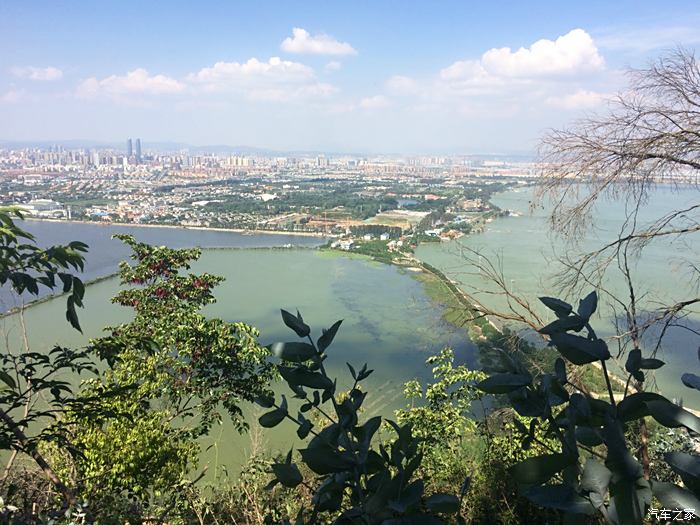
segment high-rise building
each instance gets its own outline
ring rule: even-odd
[[[135,152],[137,161],[141,161],[142,154],[141,147],[141,143],[140,138],[137,138],[135,142]]]
[[[131,157],[133,154],[133,150],[132,139],[130,138],[128,139],[127,140],[127,157]]]

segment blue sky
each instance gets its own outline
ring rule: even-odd
[[[143,2],[66,2],[60,1],[0,2],[0,140],[70,140],[122,141],[129,136],[141,136],[144,143],[160,141],[254,146],[284,150],[317,150],[376,153],[441,153],[532,152],[543,129],[560,126],[583,114],[605,110],[607,99],[625,86],[624,68],[643,65],[667,49],[679,44],[693,48],[700,44],[700,6],[696,1],[498,2],[403,1],[327,2]]]

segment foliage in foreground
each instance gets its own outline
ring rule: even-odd
[[[134,309],[133,321],[109,328],[111,335],[91,341],[91,350],[110,365],[101,378],[84,382],[81,396],[97,396],[104,388],[121,389],[121,395],[105,401],[115,413],[128,414],[128,418],[97,422],[76,411],[71,416],[81,430],[74,438],[86,452],[74,464],[78,477],[85,480],[83,492],[91,498],[99,500],[115,494],[124,494],[144,503],[180,484],[187,483],[187,475],[196,468],[199,451],[197,439],[206,434],[214,423],[223,420],[222,409],[240,431],[247,428],[240,405],[267,393],[273,370],[266,360],[268,353],[257,341],[257,330],[247,325],[206,318],[199,310],[215,300],[211,290],[223,279],[207,274],[197,275],[185,272],[200,255],[199,249],[173,249],[136,242],[131,236],[119,235],[120,239],[132,248],[134,264],[120,263],[120,277],[123,288],[112,301]]]
[[[481,399],[482,394],[474,385],[486,377],[483,372],[471,370],[464,365],[454,365],[454,350],[446,348],[426,360],[426,364],[432,367],[433,381],[424,385],[416,380],[408,381],[404,387],[404,395],[410,403],[409,407],[395,411],[398,424],[411,424],[414,434],[422,440],[420,449],[424,456],[419,473],[425,478],[434,481],[437,485],[453,483],[459,485],[470,473],[463,469],[464,462],[457,459],[464,453],[467,446],[474,447],[473,438],[477,431],[477,423],[471,408],[473,402]]]
[[[71,386],[63,376],[68,373],[96,372],[88,352],[57,347],[46,353],[32,352],[25,339],[24,348],[9,349],[0,356],[0,449],[8,451],[9,456],[2,482],[6,481],[9,473],[18,455],[27,455],[59,494],[60,504],[64,509],[77,501],[74,488],[59,476],[42,451],[42,446],[50,444],[61,447],[75,457],[79,452],[70,438],[70,427],[61,419],[66,409],[79,410],[89,417],[98,418],[104,415],[94,398],[77,399]],[[80,330],[75,306],[82,306],[84,283],[72,273],[83,269],[83,254],[88,248],[84,243],[75,241],[68,244],[42,248],[37,245],[34,237],[15,223],[16,218],[22,219],[22,215],[13,209],[0,209],[0,285],[10,284],[11,289],[20,296],[26,292],[38,298],[42,287],[49,291],[60,290],[66,295],[66,318],[74,328]],[[18,314],[23,321],[21,308]]]
[[[337,383],[328,376],[324,364],[330,346],[341,324],[337,321],[314,342],[310,329],[298,312],[296,316],[282,309],[283,320],[303,341],[273,344],[270,349],[282,362],[278,367],[279,372],[302,405],[294,416],[285,395],[277,402],[270,398],[259,399],[261,406],[274,409],[260,416],[259,421],[263,427],[274,427],[287,418],[297,426],[297,435],[302,439],[313,436],[299,453],[302,464],[312,472],[311,478],[305,479],[290,450],[285,459],[272,465],[274,476],[270,486],[280,485],[292,489],[303,486],[312,492],[310,508],[302,507],[293,519],[295,524],[333,523],[337,524],[420,523],[446,523],[442,518],[458,513],[461,506],[461,497],[444,493],[426,495],[423,478],[415,477],[423,459],[421,448],[424,439],[414,434],[411,422],[400,425],[390,420],[386,421],[393,431],[393,439],[387,443],[378,443],[374,439],[382,424],[382,417],[376,416],[360,423],[360,411],[367,392],[362,390],[361,383],[373,372],[365,365],[358,370],[347,364],[354,383],[347,393],[337,393]],[[322,423],[314,423],[308,416],[313,410]]]
[[[685,487],[645,477],[642,466],[632,452],[626,431],[649,415],[662,426],[700,433],[700,418],[656,393],[642,391],[646,370],[653,370],[665,365],[661,360],[643,356],[637,347],[629,353],[625,367],[629,377],[627,385],[633,380],[637,391],[631,394],[627,387],[621,401],[615,400],[606,363],[611,357],[605,342],[597,336],[589,321],[597,307],[597,296],[594,291],[580,302],[577,310],[560,299],[544,297],[540,300],[557,315],[558,319],[541,329],[564,359],[557,359],[553,371],[536,378],[513,356],[502,352],[501,370],[480,383],[477,387],[490,394],[506,394],[511,405],[521,416],[533,418],[531,426],[520,428],[524,446],[531,446],[539,426],[544,427],[546,435],[557,439],[559,446],[548,453],[527,459],[515,465],[511,471],[526,498],[543,507],[560,510],[571,519],[597,515],[610,524],[634,525],[643,523],[654,498],[669,509],[690,509],[689,514],[700,518],[700,456],[683,452],[667,452],[664,459],[682,479]],[[565,360],[576,367],[599,361],[608,389],[608,400],[600,399],[574,388],[569,382]],[[684,375],[687,386],[700,388],[700,380]],[[585,329],[585,336],[575,334]]]
[[[349,391],[340,391],[324,368],[327,352],[342,323],[338,321],[315,341],[301,316],[282,311],[284,321],[302,340],[260,348],[255,328],[203,317],[200,309],[214,300],[212,290],[221,278],[185,273],[200,251],[148,246],[123,236],[134,251],[135,265],[121,264],[122,290],[114,301],[135,309],[134,321],[110,328],[110,335],[93,341],[87,351],[58,348],[47,354],[25,351],[5,353],[0,361],[0,445],[33,460],[34,468],[12,468],[12,460],[1,483],[4,498],[0,522],[33,523],[42,517],[28,509],[39,502],[45,522],[118,523],[149,520],[185,523],[234,520],[251,524],[289,522],[302,523],[533,523],[590,520],[622,525],[643,523],[654,498],[667,508],[700,509],[700,458],[673,429],[700,434],[700,419],[658,394],[642,391],[647,372],[664,364],[634,348],[625,364],[629,378],[622,399],[615,398],[606,364],[611,355],[588,321],[598,306],[595,293],[582,300],[577,309],[558,299],[541,299],[559,318],[541,330],[560,354],[552,373],[534,374],[512,353],[500,352],[500,369],[490,377],[455,364],[449,349],[432,358],[434,381],[424,386],[409,381],[405,393],[416,404],[397,412],[397,423],[363,414],[364,382],[373,371],[348,365],[352,381]],[[271,410],[259,419],[266,428],[291,419],[306,447],[277,458],[253,457],[239,478],[209,494],[191,481],[198,452],[197,439],[222,417],[222,407],[242,431],[246,426],[239,405],[252,399]],[[61,283],[69,294],[67,319],[79,328],[74,308],[81,304],[84,287],[70,271],[82,268],[82,243],[43,250],[5,214],[0,213],[5,259],[0,257],[0,278],[21,293]],[[656,444],[652,446],[652,479],[648,479],[636,455],[635,429],[648,416],[656,420]],[[480,397],[474,383],[485,393],[505,394],[518,417],[499,410],[478,423],[469,416],[471,403]],[[572,369],[599,362],[609,399],[601,399],[571,384]],[[59,375],[89,371],[97,374],[96,356],[108,363],[103,375],[84,382],[79,392]],[[276,372],[286,381],[294,396],[275,401],[266,387]],[[681,378],[686,386],[700,390],[700,376],[688,373]],[[271,353],[281,360],[274,370],[267,359]],[[269,470],[275,478],[267,485]]]

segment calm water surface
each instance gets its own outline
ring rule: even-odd
[[[428,379],[430,370],[423,363],[428,356],[446,346],[454,347],[458,362],[476,366],[474,350],[463,332],[447,325],[441,320],[442,310],[427,299],[422,284],[397,267],[372,262],[364,258],[343,256],[311,249],[244,249],[240,250],[206,250],[192,271],[223,275],[227,280],[215,291],[219,302],[206,308],[206,314],[232,321],[244,321],[257,327],[261,331],[260,342],[266,344],[281,340],[296,340],[296,335],[282,324],[279,309],[300,310],[316,335],[340,318],[344,322],[329,352],[328,367],[330,373],[339,377],[340,387],[347,387],[350,379],[345,362],[360,366],[365,362],[375,371],[366,384],[371,391],[365,404],[368,411],[391,417],[394,409],[405,405],[402,394],[402,384],[410,378]],[[119,289],[118,279],[111,278],[86,287],[85,308],[79,312],[84,335],[72,330],[64,320],[64,300],[50,300],[27,309],[25,319],[32,349],[46,349],[55,344],[78,346],[86,344],[89,338],[99,336],[104,326],[129,320],[129,310],[111,303],[110,299]],[[240,436],[229,423],[217,428],[203,441],[204,459],[210,466],[209,473],[220,473],[222,469],[235,470],[248,455],[251,447],[250,435]],[[297,447],[302,444],[288,441],[295,433],[293,427],[284,425],[260,433],[261,445],[276,450],[287,450],[292,444]],[[12,315],[1,322],[9,344],[20,344],[18,317]],[[247,419],[252,422],[259,411],[254,407],[246,407]],[[174,244],[158,237],[155,242]],[[190,242],[180,238],[180,246]]]
[[[427,243],[417,249],[418,257],[442,269],[468,290],[484,288],[484,280],[468,267],[460,253],[461,243],[491,258],[500,257],[504,274],[513,290],[526,296],[539,307],[544,318],[555,319],[537,300],[537,296],[557,294],[552,278],[558,268],[557,255],[566,252],[573,254],[597,247],[615,238],[621,227],[624,215],[619,203],[605,201],[596,210],[595,228],[580,245],[568,245],[550,234],[547,222],[547,209],[530,210],[532,189],[519,189],[497,195],[492,201],[500,207],[516,211],[522,216],[499,219],[489,224],[484,233],[461,238],[457,241],[439,244]],[[700,239],[669,239],[652,244],[642,252],[642,258],[632,264],[638,296],[643,291],[642,303],[649,309],[694,297],[699,292],[689,278],[687,263],[697,261],[700,250]],[[686,388],[680,382],[681,374],[688,371],[700,373],[697,351],[700,339],[688,330],[677,328],[669,331],[664,348],[658,356],[668,364],[656,373],[656,379],[666,395],[682,400],[689,406],[700,409],[700,392]],[[683,209],[700,201],[700,191],[692,187],[683,187],[677,191],[662,187],[654,192],[640,214],[641,223],[648,223],[674,209]],[[603,305],[593,325],[601,335],[613,333],[613,313]],[[623,298],[626,294],[620,274],[613,271],[606,284]],[[700,328],[700,316],[696,312],[683,322],[694,330]],[[491,296],[481,295],[481,301],[492,306],[504,306],[503,302]]]
[[[455,347],[458,361],[476,366],[475,350],[463,333],[441,321],[442,309],[428,300],[421,284],[398,268],[351,257],[312,250],[241,250],[207,250],[192,270],[222,275],[227,279],[217,290],[218,302],[207,308],[206,314],[232,321],[244,321],[260,328],[262,344],[295,337],[281,322],[278,308],[299,309],[317,334],[338,319],[345,320],[328,357],[329,370],[340,378],[341,387],[349,379],[344,362],[360,366],[365,362],[376,371],[369,382],[368,409],[390,416],[395,408],[403,405],[401,386],[409,378],[428,379],[429,371],[423,362],[429,354],[447,345]],[[485,232],[449,243],[421,245],[416,255],[443,270],[469,290],[484,285],[479,276],[470,273],[459,253],[460,242],[479,250],[486,256],[499,255],[511,287],[533,299],[554,289],[550,279],[556,268],[556,253],[565,250],[583,250],[615,236],[621,224],[622,212],[613,203],[599,208],[597,228],[577,249],[549,236],[544,209],[529,213],[530,190],[520,190],[499,194],[494,200],[500,207],[519,211],[523,216],[500,219],[489,224]],[[34,222],[27,225],[43,244],[79,239],[91,244],[86,279],[114,272],[117,261],[128,257],[128,250],[108,237],[115,232],[134,233],[138,240],[177,247],[194,246],[223,246],[249,248],[292,244],[311,247],[323,242],[316,238],[272,235],[248,236],[233,233],[153,228],[128,228]],[[52,300],[29,309],[25,315],[32,347],[41,350],[57,343],[78,346],[99,335],[103,326],[128,320],[130,312],[109,302],[120,286],[114,277],[87,287],[86,308],[79,313],[85,336],[71,330],[65,321],[63,300]],[[699,246],[694,242],[669,241],[650,246],[635,267],[639,289],[647,290],[647,303],[685,299],[695,291],[688,288],[683,263],[696,258]],[[667,395],[683,399],[687,405],[700,409],[700,395],[680,385],[679,378],[684,371],[700,372],[696,351],[698,340],[686,330],[673,330],[660,357],[669,363],[657,373],[657,380]],[[251,450],[250,436],[239,436],[229,424],[224,424],[203,441],[204,459],[212,472],[221,472],[222,466],[234,471]],[[699,193],[695,190],[676,192],[661,190],[650,201],[643,214],[649,220],[668,210],[698,201]],[[260,433],[261,445],[278,451],[301,444],[289,442],[294,429],[283,426]],[[1,322],[11,345],[19,341],[17,317],[8,317]],[[611,313],[603,309],[594,324],[601,333],[612,333]],[[258,410],[247,406],[246,413],[252,422]],[[621,292],[620,281],[614,278],[607,284]],[[694,314],[687,322],[700,324],[700,318]]]

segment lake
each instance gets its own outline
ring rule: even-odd
[[[59,222],[36,220],[27,220],[20,223],[23,228],[34,235],[38,244],[45,247],[56,244],[65,244],[76,239],[89,245],[89,250],[86,256],[86,266],[82,277],[85,282],[116,272],[116,263],[129,257],[129,248],[119,241],[111,238],[115,234],[132,234],[140,241],[160,245],[165,245],[175,248],[198,246],[207,247],[232,247],[247,248],[281,246],[287,245],[313,247],[324,243],[325,239],[319,237],[281,234],[247,234],[218,230],[200,230],[181,228],[158,227],[122,226],[97,223]],[[0,289],[0,309],[7,310],[17,305],[16,299],[6,289]],[[44,295],[48,292],[43,288],[40,295]]]
[[[367,258],[317,250],[307,247],[320,239],[291,238],[306,245],[306,249],[266,249],[256,248],[204,250],[202,258],[192,268],[192,272],[207,272],[227,278],[215,291],[218,302],[207,307],[206,314],[230,321],[243,321],[259,328],[261,344],[296,339],[296,335],[283,325],[278,309],[300,310],[316,335],[340,318],[344,322],[328,354],[327,366],[330,373],[339,377],[339,385],[347,387],[350,379],[345,362],[360,366],[365,362],[375,371],[366,383],[370,391],[365,404],[366,410],[392,417],[394,409],[405,406],[402,391],[403,382],[413,378],[428,379],[431,371],[424,364],[425,358],[446,346],[454,347],[458,362],[476,366],[475,352],[464,331],[444,324],[441,309],[426,297],[422,284],[400,268],[371,261]],[[65,301],[61,299],[50,300],[26,309],[25,318],[31,348],[39,350],[58,344],[74,346],[85,345],[89,338],[99,336],[104,326],[129,320],[129,310],[111,303],[110,299],[119,289],[118,279],[110,278],[87,286],[84,307],[79,313],[84,336],[70,328],[64,318]],[[209,473],[219,472],[222,466],[234,471],[248,455],[251,444],[249,435],[239,436],[230,424],[225,424],[203,440],[204,460],[210,464]],[[135,228],[136,237],[160,244],[191,246],[204,241],[200,231]],[[302,445],[289,440],[295,430],[285,422],[277,428],[252,433],[273,450]],[[288,244],[290,240],[272,234],[260,238],[217,236],[213,240],[218,245],[236,246],[237,241],[261,243],[265,241]],[[84,225],[50,224],[57,230],[70,225],[70,232],[59,232],[50,238],[52,242],[80,239],[93,232]],[[20,334],[17,316],[3,318],[2,325],[11,345],[19,344]],[[99,255],[101,262],[116,252],[116,242],[100,238],[92,238],[92,245],[108,246],[111,251]],[[253,422],[260,411],[255,407],[245,407],[248,420]],[[112,263],[104,266],[107,274],[114,270],[117,258],[112,255]],[[163,231],[169,238],[158,237]]]
[[[556,253],[577,253],[599,246],[605,241],[613,240],[622,225],[624,213],[620,203],[604,201],[596,209],[595,229],[577,246],[568,245],[551,234],[547,222],[548,208],[531,210],[532,188],[521,188],[496,195],[492,200],[499,207],[517,212],[520,216],[505,217],[487,224],[484,233],[464,237],[454,242],[422,244],[417,250],[418,258],[438,267],[468,290],[484,288],[484,280],[472,269],[468,268],[460,254],[460,245],[463,244],[490,258],[499,257],[508,283],[513,290],[525,296],[538,307],[541,315],[551,321],[555,317],[536,300],[539,295],[556,295],[556,288],[551,278],[558,267]],[[646,294],[641,300],[648,308],[656,308],[660,304],[684,300],[697,294],[697,281],[691,282],[686,263],[696,261],[700,250],[699,239],[667,239],[653,243],[645,249],[641,259],[632,264],[638,294]],[[697,358],[698,336],[685,329],[669,329],[666,344],[658,356],[668,364],[656,372],[656,379],[666,395],[683,400],[686,405],[700,410],[700,392],[687,388],[680,383],[682,373],[690,371],[700,374],[700,363]],[[647,223],[673,209],[683,209],[700,201],[700,193],[696,187],[682,186],[676,190],[664,186],[655,191],[640,212],[640,222]],[[601,335],[613,334],[613,313],[602,304],[601,311],[594,319],[593,325]],[[624,297],[625,291],[619,273],[612,273],[607,285],[610,289]],[[482,301],[490,306],[503,307],[505,303],[492,296],[482,296]],[[695,313],[683,322],[694,329],[700,328],[700,317]]]
[[[360,366],[365,362],[376,370],[368,384],[371,388],[366,407],[390,417],[394,409],[404,405],[401,385],[410,378],[428,379],[429,371],[423,362],[427,356],[445,346],[455,347],[458,362],[476,366],[476,352],[463,331],[445,324],[441,317],[444,311],[425,296],[423,285],[400,268],[373,262],[366,258],[312,249],[323,241],[312,237],[265,235],[249,236],[226,232],[141,227],[135,228],[77,224],[29,222],[26,228],[35,233],[42,244],[82,240],[91,245],[86,272],[87,279],[114,272],[117,261],[129,255],[121,243],[108,239],[115,232],[133,233],[139,240],[176,247],[197,246],[233,247],[238,249],[206,250],[192,271],[223,275],[227,280],[215,291],[219,302],[207,308],[206,314],[232,321],[243,321],[260,328],[262,344],[293,339],[295,335],[282,324],[278,309],[300,310],[316,334],[339,318],[345,320],[328,357],[329,370],[340,377],[341,387],[348,378],[345,361]],[[514,210],[522,216],[501,218],[489,223],[483,233],[444,243],[427,243],[418,247],[417,256],[446,272],[468,290],[483,285],[478,275],[469,274],[459,253],[460,242],[478,250],[486,256],[499,254],[511,287],[536,302],[537,295],[554,294],[551,276],[556,265],[554,255],[557,250],[570,249],[548,234],[546,209],[530,213],[531,190],[521,189],[497,195],[492,201],[502,208]],[[85,309],[79,312],[85,335],[72,331],[65,321],[63,300],[51,300],[28,309],[25,316],[33,349],[47,348],[56,343],[78,346],[99,335],[103,326],[128,320],[128,311],[109,302],[118,289],[118,282],[114,277],[87,287]],[[649,305],[655,300],[684,299],[693,292],[679,276],[682,262],[696,257],[698,245],[670,240],[649,247],[635,267],[641,289],[647,290]],[[700,409],[700,394],[683,387],[678,379],[684,371],[700,372],[696,355],[697,339],[685,330],[672,330],[660,357],[669,364],[657,372],[657,380],[667,395],[683,399],[688,406]],[[223,466],[234,470],[250,452],[250,436],[239,436],[228,423],[211,434],[203,443],[211,473]],[[652,198],[642,215],[651,219],[667,209],[698,201],[697,190],[674,192],[663,189]],[[597,230],[577,249],[584,249],[612,236],[620,229],[622,211],[609,203],[598,212]],[[285,425],[257,434],[267,448],[284,449],[300,444],[288,441],[293,429]],[[611,334],[610,313],[601,308],[602,313],[593,321],[601,334]],[[16,318],[8,317],[2,322],[10,341],[18,341],[19,333]],[[289,244],[301,247],[296,249],[259,249]],[[245,411],[251,421],[259,411],[248,406]],[[611,287],[620,291],[619,282],[612,281]],[[689,321],[700,321],[696,315]]]

